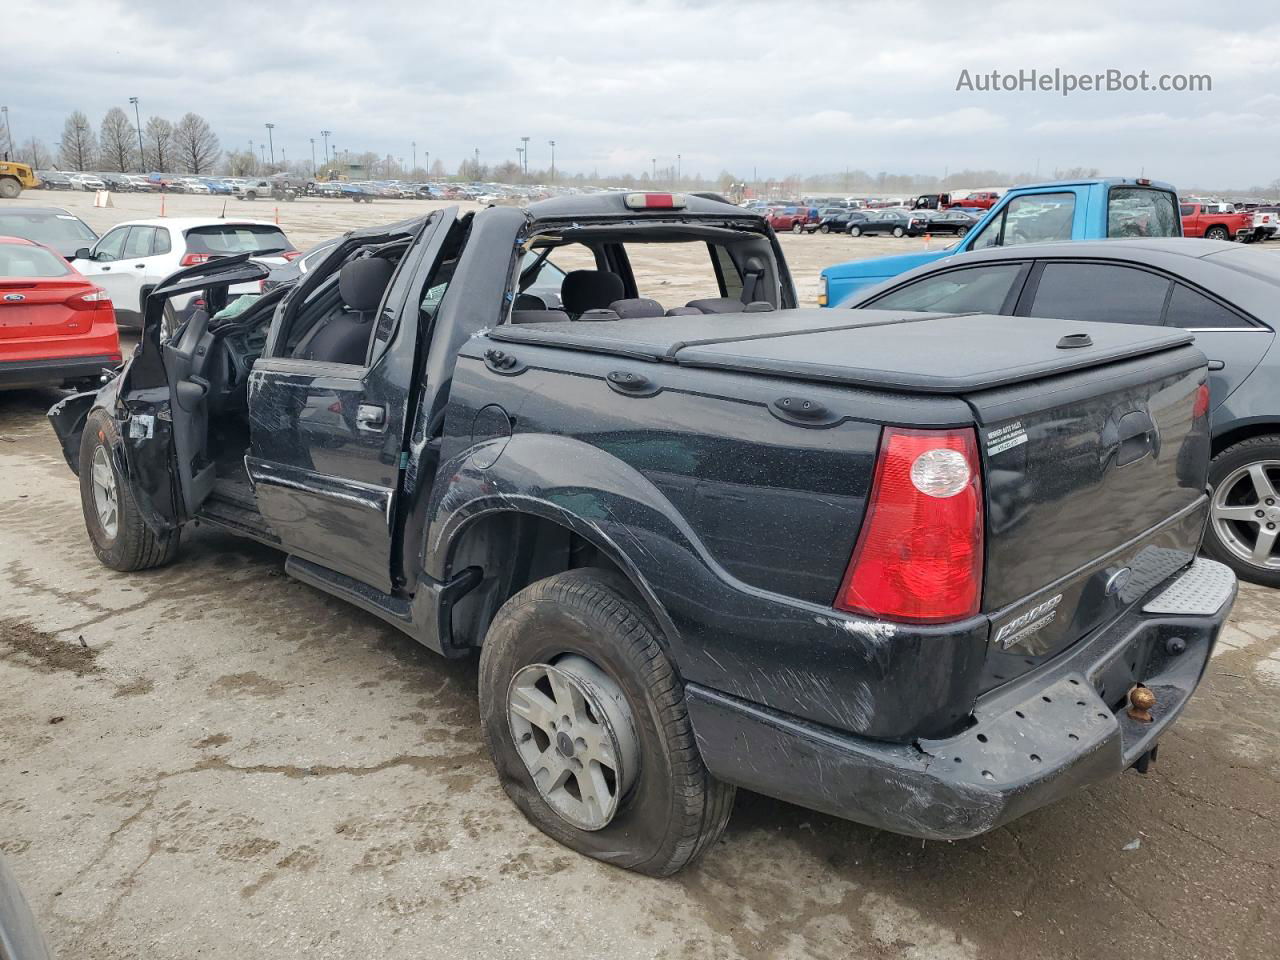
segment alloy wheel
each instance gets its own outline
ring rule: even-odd
[[[628,793],[638,774],[640,749],[626,698],[615,681],[584,656],[565,655],[552,664],[536,663],[524,667],[513,676],[508,692],[508,723],[517,751],[542,799],[566,822],[585,831],[601,830],[611,822],[623,797]]]
[[[107,536],[113,538],[117,535],[118,525],[118,493],[114,470],[110,463],[106,447],[99,445],[93,454],[92,479],[94,503],[100,525]]]
[[[1280,475],[1280,461],[1268,460],[1244,465],[1229,474],[1215,489],[1211,506],[1211,518],[1220,542],[1239,560],[1259,568],[1280,570],[1280,559],[1275,550],[1277,538],[1280,533],[1280,496],[1277,492],[1276,476]]]

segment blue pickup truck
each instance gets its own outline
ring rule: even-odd
[[[1172,185],[1147,179],[1104,178],[1043,183],[1012,188],[959,242],[945,249],[842,263],[823,269],[819,306],[836,307],[855,292],[930,262],[975,250],[1035,242],[1095,239],[1122,236],[1176,237],[1182,235],[1177,194]]]

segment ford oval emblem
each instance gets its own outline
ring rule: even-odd
[[[1105,584],[1104,591],[1106,596],[1116,596],[1128,584],[1132,576],[1132,570],[1128,567],[1122,567],[1110,575]]]
[[[4,302],[20,302],[26,299],[22,294],[11,293],[4,295]]]

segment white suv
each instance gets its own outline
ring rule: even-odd
[[[253,258],[269,266],[281,266],[300,254],[277,224],[255,220],[199,218],[160,218],[122,223],[105,233],[92,247],[79,250],[74,258],[76,269],[108,292],[114,305],[118,325],[140,327],[145,298],[158,283],[177,270],[219,257],[247,253],[263,254]],[[232,293],[257,292],[257,285],[250,284],[232,287]]]

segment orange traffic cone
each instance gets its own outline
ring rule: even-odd
[[[279,215],[279,210],[278,206],[274,208],[274,223],[278,226],[280,222]]]
[[[931,239],[931,235],[925,232],[924,237],[926,249],[930,249]]]
[[[161,206],[159,216],[164,217],[166,216],[165,209],[165,196],[162,191],[161,202]]]

